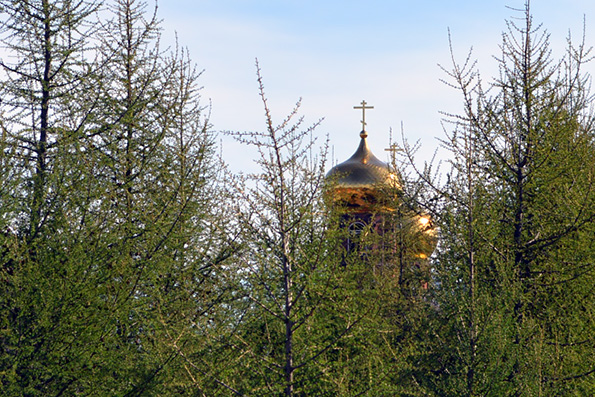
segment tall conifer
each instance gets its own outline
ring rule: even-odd
[[[439,344],[442,354],[432,373],[439,376],[437,389],[442,393],[463,392],[467,395],[561,395],[571,393],[592,394],[595,369],[589,357],[593,348],[595,323],[592,285],[595,280],[594,253],[591,240],[595,219],[595,191],[592,184],[595,171],[595,145],[593,135],[592,97],[589,91],[589,77],[582,70],[589,58],[589,49],[582,43],[576,47],[569,41],[566,55],[558,61],[552,59],[548,34],[535,24],[527,1],[521,19],[508,22],[508,30],[503,34],[502,53],[498,59],[500,74],[486,87],[472,63],[454,64],[449,76],[463,96],[464,114],[451,117],[456,128],[445,142],[453,155],[453,170],[449,175],[440,222],[442,237],[436,268],[440,291],[438,301],[441,314],[449,320]]]

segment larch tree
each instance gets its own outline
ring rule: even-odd
[[[62,393],[78,380],[77,368],[86,367],[85,358],[92,354],[85,346],[88,334],[79,322],[88,303],[86,292],[89,286],[83,264],[73,265],[70,255],[75,256],[69,235],[73,233],[67,219],[74,206],[67,198],[68,192],[76,191],[76,182],[82,173],[77,147],[86,138],[83,126],[91,111],[75,100],[85,94],[94,97],[87,83],[91,68],[83,53],[91,51],[89,38],[93,31],[89,22],[97,7],[95,2],[43,1],[3,1],[0,5],[2,13],[2,41],[6,54],[2,60],[2,81],[0,86],[2,101],[3,153],[10,179],[2,205],[4,228],[2,267],[2,344],[1,367],[3,389],[9,394],[41,395]]]
[[[455,63],[448,74],[463,97],[464,113],[449,117],[456,127],[444,142],[453,155],[451,171],[443,191],[444,205],[438,220],[442,238],[436,260],[437,302],[443,323],[436,331],[434,364],[425,380],[429,389],[439,394],[490,395],[537,395],[592,394],[595,372],[590,356],[593,348],[595,259],[592,242],[595,218],[595,193],[593,182],[595,167],[595,146],[593,128],[592,97],[589,91],[589,77],[582,69],[591,57],[583,42],[575,47],[569,39],[566,55],[558,61],[552,60],[548,34],[533,23],[528,1],[519,20],[508,22],[498,61],[500,74],[485,88],[473,62]]]
[[[264,106],[266,127],[263,132],[232,133],[238,140],[257,149],[259,172],[236,179],[236,211],[242,232],[243,252],[237,257],[242,278],[240,285],[243,297],[236,305],[243,321],[229,340],[235,370],[228,373],[225,384],[237,394],[319,395],[338,392],[349,385],[340,381],[346,361],[336,359],[341,353],[341,343],[353,335],[365,317],[357,303],[365,300],[363,295],[347,293],[356,289],[358,268],[340,265],[342,252],[335,216],[325,202],[325,192],[328,187],[324,169],[325,149],[316,156],[311,132],[318,124],[302,129],[303,117],[296,120],[299,103],[288,116],[278,124],[274,122],[265,93],[260,72],[257,65],[260,94]]]
[[[229,255],[225,221],[211,199],[220,194],[216,182],[218,169],[205,110],[199,103],[198,74],[184,51],[159,51],[159,24],[154,14],[147,19],[145,2],[118,0],[97,14],[97,4],[83,1],[40,1],[2,2],[4,43],[14,63],[3,62],[2,149],[3,174],[15,178],[2,180],[2,332],[1,381],[4,389],[13,394],[42,395],[76,394],[97,395],[195,392],[196,382],[184,365],[184,355],[204,350],[205,337],[194,331],[201,324],[212,320],[217,305],[230,291],[221,280],[225,275],[219,267]]]
[[[111,352],[114,362],[128,362],[132,388],[137,393],[155,389],[189,393],[200,384],[184,364],[185,356],[206,348],[195,330],[204,322],[212,320],[214,307],[230,291],[221,281],[225,275],[218,267],[229,255],[227,227],[223,224],[230,218],[220,213],[221,191],[217,184],[219,176],[206,110],[200,103],[198,80],[199,75],[185,51],[175,48],[174,52],[159,50],[160,29],[155,10],[147,15],[145,2],[123,0],[114,2],[110,10],[115,17],[101,26],[101,74],[97,75],[102,92],[101,113],[94,121],[99,131],[92,144],[96,161],[95,182],[101,197],[101,213],[108,216],[102,246],[107,247],[109,262],[118,276],[110,284],[109,299],[114,315],[110,336],[112,341]]]

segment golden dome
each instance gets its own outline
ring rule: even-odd
[[[399,179],[395,174],[391,173],[388,164],[380,160],[370,151],[367,141],[367,133],[363,130],[360,134],[361,140],[356,152],[346,161],[335,166],[327,174],[327,178],[331,181],[333,188],[333,201],[337,203],[354,213],[363,213],[382,209],[387,210],[386,205],[390,206],[386,191],[387,187],[400,188]]]
[[[385,236],[390,239],[396,233],[401,233],[401,241],[406,233],[406,248],[413,258],[425,260],[431,255],[437,244],[436,230],[429,216],[401,200],[401,182],[397,172],[392,172],[388,164],[378,159],[371,151],[367,142],[367,133],[365,129],[365,110],[373,108],[366,106],[366,102],[362,100],[362,106],[356,106],[355,109],[362,109],[363,114],[362,121],[361,141],[355,153],[347,160],[333,167],[326,176],[330,183],[331,190],[327,192],[333,205],[341,211],[343,221],[349,224],[363,222],[370,225],[381,236]]]
[[[354,154],[346,161],[335,166],[327,174],[327,178],[336,178],[335,182],[337,188],[350,188],[354,189],[365,188],[374,188],[384,184],[390,183],[395,180],[395,176],[390,173],[388,165],[384,162],[378,159],[370,150],[367,143],[366,135],[362,133],[362,137],[358,148]]]

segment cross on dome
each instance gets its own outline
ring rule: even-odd
[[[362,130],[360,133],[360,137],[365,138],[367,137],[367,133],[365,130],[366,123],[365,118],[365,113],[366,109],[374,109],[374,106],[367,106],[366,107],[367,103],[364,99],[363,101],[362,99],[361,106],[355,106],[352,108],[357,109],[361,109],[362,111],[362,121],[361,119],[362,126]]]

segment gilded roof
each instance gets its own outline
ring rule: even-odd
[[[354,154],[346,161],[335,166],[327,174],[327,178],[333,177],[337,178],[336,182],[338,188],[371,188],[380,184],[384,184],[390,182],[393,178],[386,163],[378,159],[370,150],[367,143],[366,135],[362,133],[362,137],[358,148]]]

